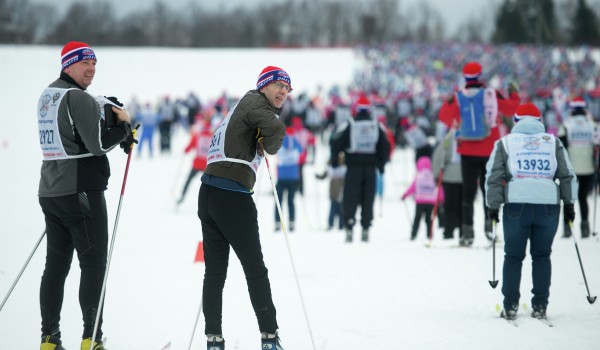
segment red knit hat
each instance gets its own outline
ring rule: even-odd
[[[576,97],[575,97],[569,102],[569,106],[571,109],[580,108],[586,108],[586,102],[582,97],[578,96]]]
[[[62,66],[61,71],[73,64],[80,62],[84,60],[97,60],[96,56],[94,52],[89,46],[88,44],[83,42],[71,41],[66,44],[63,48],[61,52],[61,58]]]
[[[466,63],[463,68],[463,74],[466,80],[478,80],[482,73],[482,67],[479,63],[475,61],[471,61],[471,62]]]
[[[356,100],[355,107],[356,111],[367,110],[369,110],[371,106],[371,102],[370,101],[365,95],[361,95],[357,101]]]
[[[541,121],[541,114],[539,110],[534,103],[526,103],[518,106],[515,113],[514,118],[514,122],[516,123],[522,119],[522,118],[527,117],[535,118],[537,120]]]

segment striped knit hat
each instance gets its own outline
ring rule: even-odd
[[[63,48],[61,54],[61,60],[62,66],[61,71],[73,64],[80,62],[84,60],[97,60],[96,56],[94,52],[89,46],[88,44],[83,42],[71,41],[66,44]]]
[[[463,68],[463,75],[467,81],[477,81],[481,75],[482,73],[482,65],[475,61],[471,61],[466,63]]]
[[[272,66],[266,66],[261,72],[258,78],[256,86],[257,90],[259,90],[271,83],[277,81],[282,81],[286,83],[290,86],[289,92],[293,91],[292,90],[291,79],[289,75],[282,69],[278,67]]]
[[[539,110],[534,103],[526,103],[518,106],[515,113],[514,118],[514,122],[516,123],[522,119],[522,118],[529,117],[534,118],[537,120],[541,121],[541,114]]]

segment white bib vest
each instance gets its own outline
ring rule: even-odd
[[[37,111],[40,146],[43,154],[43,161],[81,158],[93,156],[91,153],[76,155],[68,155],[63,145],[58,124],[58,111],[61,101],[69,90],[74,90],[76,89],[54,88],[46,88],[43,92],[38,102],[38,107]],[[69,116],[70,124],[73,125],[73,121],[69,111]]]
[[[594,131],[594,125],[584,116],[577,116],[575,117],[571,117],[565,121],[565,126],[567,129],[567,138],[569,145],[575,145],[588,146],[593,147]]]
[[[355,121],[351,118],[350,123],[350,149],[348,150],[350,153],[365,154],[372,154],[376,153],[376,147],[379,135],[379,129],[378,122],[373,120],[365,120]]]
[[[502,139],[505,148],[509,158],[509,170],[514,178],[540,178],[552,180],[557,169],[555,137],[547,133],[529,134],[514,133],[508,135]]]
[[[249,166],[255,173],[257,172],[263,157],[262,157],[257,153],[252,161],[248,161],[240,159],[227,157],[225,153],[225,140],[227,127],[233,113],[237,107],[237,103],[228,113],[225,118],[216,129],[210,144],[207,160],[207,164],[210,164],[223,161],[245,164]]]

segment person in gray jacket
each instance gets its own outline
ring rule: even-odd
[[[42,339],[41,350],[63,350],[59,324],[64,292],[65,281],[70,269],[74,251],[77,251],[81,273],[79,292],[79,300],[83,316],[83,331],[82,348],[88,348],[94,342],[94,349],[102,349],[102,316],[99,320],[96,340],[91,340],[97,313],[103,308],[99,304],[107,261],[108,235],[107,209],[104,195],[110,174],[110,167],[106,154],[119,144],[128,152],[133,141],[129,114],[115,98],[94,97],[85,91],[93,80],[96,70],[96,55],[87,43],[71,41],[62,48],[62,66],[60,77],[43,90],[38,103],[39,140],[43,155],[38,195],[46,225],[47,247],[46,261],[40,288],[40,303],[42,323]],[[110,118],[104,115],[104,104],[110,105],[113,114]]]
[[[545,128],[541,121],[541,114],[534,104],[528,103],[518,106],[514,117],[515,125],[510,133],[496,142],[486,168],[486,202],[489,218],[495,224],[499,222],[499,209],[503,204],[503,226],[505,239],[502,292],[504,296],[501,318],[516,319],[520,296],[520,287],[522,263],[526,255],[527,242],[529,239],[532,264],[533,296],[531,300],[532,310],[531,317],[546,318],[551,278],[551,254],[553,241],[558,227],[560,212],[560,199],[564,205],[564,221],[571,222],[575,219],[574,204],[577,198],[577,181],[566,151],[560,140],[554,136],[545,132]]]
[[[255,90],[250,90],[235,105],[216,129],[208,152],[207,167],[202,177],[198,201],[198,214],[202,227],[205,268],[202,299],[208,350],[224,350],[225,344],[222,329],[222,295],[228,267],[230,248],[234,250],[242,265],[246,277],[251,303],[258,321],[262,349],[282,350],[279,338],[275,307],[273,303],[268,272],[263,257],[260,240],[256,205],[251,197],[256,180],[256,174],[265,153],[276,154],[281,147],[285,136],[285,126],[278,117],[284,102],[292,90],[290,77],[283,69],[269,65],[260,73]]]
[[[456,131],[452,128],[436,147],[433,153],[432,164],[432,169],[436,183],[439,181],[440,170],[442,177],[442,185],[444,193],[443,214],[444,212],[444,228],[443,239],[451,239],[454,237],[454,232],[458,227],[459,233],[459,238],[462,238],[462,206],[456,203],[462,203],[462,182],[461,159],[456,150],[457,146],[456,141]]]

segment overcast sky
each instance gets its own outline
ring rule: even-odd
[[[453,33],[457,29],[458,25],[466,22],[470,16],[482,16],[482,12],[488,17],[491,13],[491,7],[494,7],[498,0],[398,0],[403,8],[413,7],[422,2],[427,2],[435,8],[443,16],[450,33]],[[236,6],[245,4],[249,6],[261,3],[259,0],[229,0],[223,1],[219,0],[215,1],[197,0],[163,0],[163,3],[172,8],[179,8],[187,4],[194,3],[207,7],[230,6]],[[128,13],[137,8],[149,8],[154,2],[154,0],[110,0],[115,3],[115,7],[122,13]],[[63,0],[59,1],[51,0],[29,0],[33,3],[50,3],[62,10],[66,9],[71,4],[79,0]],[[95,1],[93,0],[82,0],[85,1]],[[317,1],[325,1],[323,0],[314,0]]]

